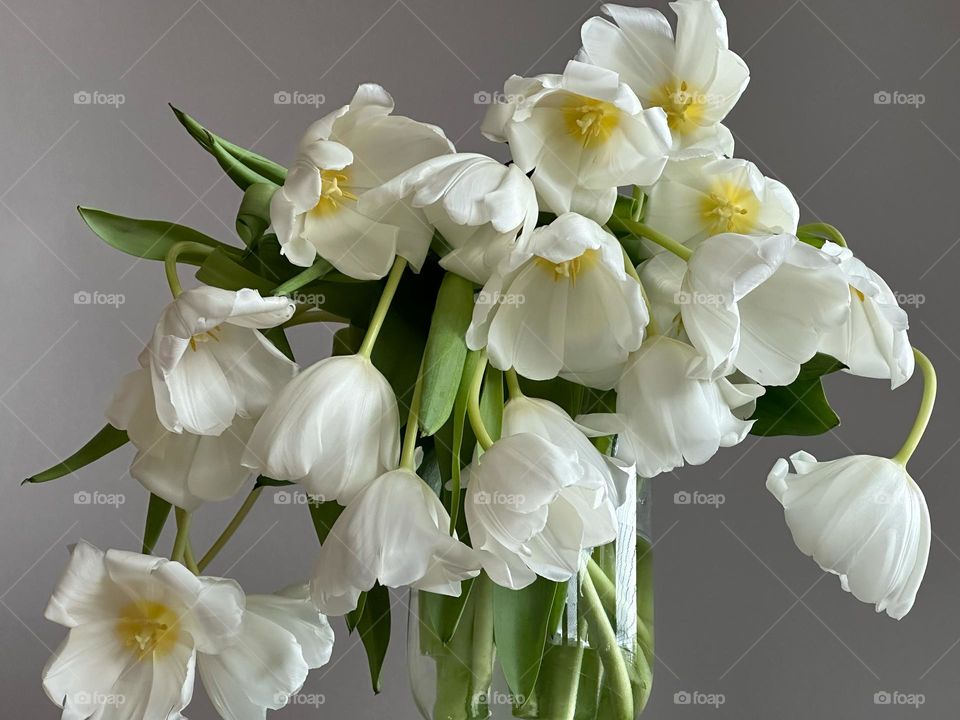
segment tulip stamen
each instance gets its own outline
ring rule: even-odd
[[[705,113],[706,105],[705,98],[702,93],[694,89],[685,81],[667,83],[656,90],[650,100],[652,105],[661,108],[665,111],[670,129],[681,134],[689,134],[699,127]]]
[[[222,328],[220,326],[216,326],[207,331],[196,334],[191,337],[189,341],[190,347],[192,351],[196,352],[198,348],[198,344],[210,341],[221,342],[218,333],[222,332]]]
[[[566,279],[575,287],[577,278],[580,273],[596,262],[597,258],[597,250],[588,250],[581,255],[566,261],[554,262],[542,257],[538,256],[535,259],[536,264],[551,273],[555,282]]]
[[[358,196],[344,187],[348,180],[348,174],[342,170],[321,170],[321,196],[311,212],[321,215],[336,212],[345,201],[356,201]]]
[[[745,234],[752,232],[756,227],[755,219],[759,209],[759,202],[751,190],[733,182],[724,181],[716,183],[712,191],[703,197],[701,208],[702,217],[712,235],[729,232]]]
[[[602,144],[607,141],[619,123],[619,110],[611,103],[581,96],[576,96],[563,110],[564,118],[568,133],[576,139],[580,141],[585,148]]]
[[[121,610],[116,626],[116,631],[123,645],[132,651],[140,661],[152,654],[166,655],[172,651],[179,637],[179,619],[174,611],[162,603],[150,601],[133,602]]]

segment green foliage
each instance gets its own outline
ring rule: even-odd
[[[822,376],[844,369],[844,365],[833,357],[820,353],[802,366],[798,378],[788,386],[767,387],[765,393],[757,401],[757,405],[752,417],[755,421],[751,434],[764,436],[788,435],[807,436],[821,434],[839,425],[840,420],[830,405],[825,395],[821,380]]]
[[[128,254],[141,258],[163,261],[173,244],[184,241],[194,242],[216,248],[230,249],[230,247],[200,232],[184,226],[165,221],[136,219],[113,214],[99,209],[78,206],[79,213],[90,229],[109,245]],[[200,257],[187,252],[180,256],[181,262],[199,264]]]
[[[60,478],[92,463],[128,443],[128,437],[126,432],[107,424],[89,441],[75,453],[65,460],[24,480],[24,484],[29,483],[41,483]]]

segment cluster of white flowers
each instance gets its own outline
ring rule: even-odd
[[[792,384],[818,352],[835,357],[849,373],[904,384],[915,370],[906,317],[890,288],[833,234],[814,243],[800,230],[798,206],[789,190],[734,154],[733,136],[722,123],[748,84],[748,67],[728,48],[726,21],[715,0],[677,0],[677,33],[657,10],[609,5],[582,27],[583,48],[560,74],[510,78],[482,124],[486,137],[510,146],[510,165],[476,153],[458,153],[438,127],[393,114],[393,99],[378,85],[362,84],[350,103],[311,125],[268,210],[283,257],[296,266],[326,262],[348,279],[381,283],[384,292],[357,353],[327,358],[302,371],[261,332],[297,320],[301,310],[287,297],[205,286],[180,293],[164,311],[136,372],[123,379],[107,417],[138,449],[130,473],[155,495],[185,511],[236,495],[254,471],[275,481],[298,483],[314,498],[343,506],[322,546],[308,590],[245,598],[233,581],[194,575],[182,543],[173,561],[79,545],[47,613],[71,632],[45,673],[45,688],[68,716],[176,718],[189,700],[195,668],[224,718],[260,717],[300,687],[308,669],[327,662],[333,637],[323,615],[349,614],[376,584],[459,596],[462,582],[484,572],[500,586],[520,590],[541,577],[562,582],[578,575],[588,550],[615,541],[624,488],[635,475],[648,478],[701,462],[746,438],[765,390]],[[775,464],[768,481],[799,546],[859,598],[899,619],[911,608],[925,568],[931,534],[924,496],[904,469],[926,418],[894,459],[856,456],[819,464],[804,452]],[[406,267],[418,273],[430,261],[474,284],[475,304],[463,341],[479,358],[471,399],[475,403],[486,365],[508,374],[509,397],[496,438],[472,406],[466,415],[479,445],[463,475],[461,532],[443,498],[417,474],[419,384],[405,420],[392,384],[371,357],[381,325]],[[572,417],[554,402],[524,395],[519,382],[558,379],[617,395],[615,409]],[[122,693],[131,704],[116,712],[76,700]],[[592,438],[617,436],[614,453],[602,454]],[[618,200],[621,186],[635,186],[631,202]]]

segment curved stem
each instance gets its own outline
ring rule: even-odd
[[[388,277],[379,301],[360,348],[357,354],[370,359],[378,335],[381,329],[407,263],[405,259],[398,256],[395,261]]]
[[[797,231],[799,235],[802,233],[814,235],[828,239],[840,246],[846,248],[847,244],[843,235],[835,226],[825,223],[810,223],[799,227]]]
[[[586,604],[585,613],[588,621],[591,640],[595,645],[606,673],[606,681],[609,685],[615,706],[615,716],[609,720],[634,720],[633,705],[633,692],[629,674],[623,654],[618,644],[614,630],[603,608],[601,600],[591,577],[591,572],[582,573],[581,593]]]
[[[316,280],[320,279],[332,270],[333,266],[327,261],[319,257],[312,265],[296,275],[273,290],[272,295],[277,296],[287,295]]]
[[[467,412],[475,437],[483,449],[487,450],[494,443],[484,424],[480,407],[480,393],[483,379],[487,365],[487,352],[483,351],[472,378],[469,390],[469,398]]]
[[[485,572],[475,579],[475,586],[472,590],[475,604],[472,651],[470,661],[470,670],[473,680],[473,690],[470,705],[472,711],[476,717],[485,717],[487,713],[482,713],[483,706],[489,702],[488,694],[492,685],[495,655],[493,605],[493,584]]]
[[[519,383],[519,377],[515,369],[512,368],[506,371],[506,380],[510,399],[516,399],[524,397],[524,393],[523,393]]]
[[[204,257],[210,254],[214,248],[210,246],[195,242],[189,241],[181,241],[172,245],[165,256],[164,265],[165,272],[168,285],[174,298],[178,297],[183,291],[177,272],[177,263],[179,256],[186,252],[198,254]]]
[[[183,562],[186,548],[189,541],[190,513],[182,508],[176,507],[175,512],[177,530],[171,555],[171,560],[178,562]]]
[[[193,554],[191,543],[188,541],[185,547],[184,554],[184,564],[196,575],[200,575],[200,571]]]
[[[423,389],[423,358],[422,360],[408,414],[400,461],[400,466],[412,472],[416,470],[415,456],[416,444],[419,427],[419,414]]]
[[[244,520],[256,502],[262,492],[263,487],[258,487],[251,491],[233,518],[211,547],[204,555],[197,564],[200,571],[203,571],[228,542]]]
[[[937,393],[937,376],[933,365],[927,356],[915,348],[913,350],[917,365],[922,372],[924,384],[923,394],[919,410],[908,437],[899,451],[893,456],[892,460],[905,466],[915,451],[925,431],[931,417]]]
[[[624,227],[634,234],[644,238],[660,246],[676,255],[685,261],[689,260],[693,253],[691,249],[659,232],[645,224],[623,218],[619,218]]]
[[[648,336],[652,336],[659,335],[659,329],[655,320],[652,314],[652,310],[648,296],[639,275],[628,254],[625,248],[621,245],[624,262],[624,266],[626,273],[637,282],[640,288],[641,294],[643,300],[649,316],[647,331]]]

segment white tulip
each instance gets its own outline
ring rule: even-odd
[[[617,455],[627,462],[635,464],[638,475],[650,478],[682,466],[685,462],[695,465],[706,463],[722,447],[730,447],[742,442],[754,422],[741,419],[735,411],[745,409],[749,413],[756,398],[763,394],[764,388],[754,384],[734,384],[724,377],[716,380],[690,378],[688,370],[698,359],[696,350],[688,344],[663,336],[656,336],[647,340],[639,350],[631,355],[624,373],[617,385],[617,406],[615,414],[594,414],[578,418],[581,423],[597,432],[619,435]]]
[[[665,164],[670,141],[670,134],[665,115],[661,109],[645,110],[632,90],[623,83],[615,72],[571,60],[563,75],[541,75],[534,78],[511,77],[504,86],[507,102],[491,106],[482,126],[485,135],[495,141],[509,143],[515,164],[524,172],[533,171],[532,179],[544,207],[558,214],[571,211],[585,215],[601,223],[607,222],[614,208],[618,186],[633,184],[650,185],[659,177]]]
[[[683,340],[687,339],[683,328],[680,302],[683,297],[681,288],[687,265],[685,261],[671,252],[661,252],[640,264],[637,269],[646,298],[651,318],[660,334]]]
[[[400,452],[400,418],[396,397],[388,381],[368,359],[359,355],[328,357],[302,372],[278,394],[256,425],[242,459],[243,464],[275,479],[298,481],[313,495],[347,504],[365,487],[383,473],[397,466]]]
[[[796,233],[799,219],[799,207],[789,189],[779,181],[763,176],[754,164],[740,159],[702,157],[669,162],[661,179],[649,190],[644,223],[677,241],[693,248],[707,237],[721,233],[762,234]],[[665,252],[658,246],[647,242],[652,251]]]
[[[502,370],[514,368],[524,377],[541,381],[559,376],[594,387],[609,388],[615,383],[628,354],[639,347],[649,318],[640,287],[625,271],[622,250],[616,238],[588,218],[569,212],[545,227],[537,228],[526,242],[517,246],[498,268],[479,294],[466,339],[470,349],[487,348],[492,365]]]
[[[289,171],[284,185],[274,194],[271,204],[271,220],[281,245],[281,251],[294,265],[310,266],[318,255],[345,274],[358,279],[376,279],[388,273],[397,255],[404,257],[418,271],[427,255],[433,231],[420,212],[403,203],[395,203],[371,215],[357,210],[356,200],[365,191],[378,186],[426,159],[453,152],[453,147],[440,129],[402,116],[391,115],[395,105],[392,98],[380,85],[362,84],[348,106],[336,110],[310,126],[300,144],[298,158]]]
[[[539,576],[558,582],[567,581],[580,570],[585,550],[612,542],[617,536],[616,512],[607,484],[591,463],[585,463],[574,447],[562,447],[543,437],[527,432],[501,438],[479,457],[470,469],[464,509],[472,545],[481,555],[484,570],[496,584],[514,589],[526,587]]]
[[[193,511],[205,501],[224,500],[236,495],[250,475],[250,470],[241,464],[240,458],[257,419],[238,418],[219,436],[196,435],[188,432],[172,433],[161,424],[157,415],[149,369],[141,368],[125,376],[116,391],[106,414],[111,425],[126,432],[137,451],[129,473],[152,493],[178,507]]]
[[[343,615],[356,609],[360,594],[371,589],[377,581],[385,587],[410,587],[448,596],[460,596],[462,580],[480,575],[479,558],[473,550],[450,534],[450,517],[439,498],[424,481],[412,471],[400,468],[381,475],[350,503],[335,522],[320,551],[311,585],[311,596],[317,608],[330,615]]]
[[[786,522],[799,549],[814,559],[822,569],[838,575],[843,589],[896,619],[902,618],[912,607],[927,565],[931,535],[929,513],[923,493],[901,464],[882,457],[857,455],[820,463],[811,454],[799,452],[790,457],[796,473],[790,473],[786,459],[779,459],[769,474],[766,486],[784,507]]]
[[[286,357],[255,328],[273,328],[289,320],[295,309],[294,303],[285,297],[261,297],[256,290],[244,289],[236,292],[204,286],[185,291],[163,310],[150,343],[141,355],[140,365],[150,368],[158,418],[170,432],[188,432],[201,435],[219,435],[231,425],[236,417],[247,418],[259,415],[276,394],[297,372],[297,366]]]
[[[263,720],[266,710],[284,707],[303,685],[309,670],[323,666],[330,660],[335,635],[326,617],[318,613],[309,598],[306,586],[300,585],[273,595],[247,595],[246,608],[236,641],[216,654],[198,653],[196,664],[198,673],[215,708],[225,720]]]
[[[790,384],[798,376],[801,364],[812,358],[820,347],[823,334],[840,325],[849,317],[850,293],[841,272],[829,256],[789,235],[755,236],[727,233],[705,239],[694,252],[682,282],[679,300],[684,328],[691,342],[703,357],[689,368],[694,376],[715,379],[729,374],[736,368],[753,380],[765,386]]]
[[[624,466],[616,460],[600,453],[588,437],[602,435],[576,422],[560,407],[547,400],[523,396],[519,396],[509,400],[504,407],[502,437],[526,433],[540,436],[560,447],[574,450],[583,475],[594,485],[599,479],[608,489],[608,495],[618,508],[623,502],[628,484],[634,478],[634,468]]]
[[[505,165],[481,154],[464,153],[441,156],[425,161],[381,186],[365,193],[359,200],[358,209],[369,214],[407,198],[413,208],[422,209],[427,219],[440,233],[451,249],[440,261],[441,266],[479,284],[486,283],[494,269],[512,247],[518,235],[525,237],[535,228],[538,217],[538,203],[532,181],[515,165]]]
[[[663,107],[673,134],[673,156],[678,157],[718,153],[732,156],[734,143],[731,132],[721,123],[736,103],[749,82],[749,70],[743,60],[729,49],[726,20],[716,0],[681,0],[669,4],[678,17],[676,40],[667,19],[658,10],[606,4],[601,8],[614,22],[598,17],[590,18],[581,30],[583,46],[579,59],[616,71],[635,92],[645,107]]]
[[[63,709],[64,720],[95,717],[99,720],[176,720],[192,696],[196,652],[215,654],[236,641],[244,611],[244,595],[235,582],[218,578],[199,578],[182,565],[162,558],[115,550],[103,552],[83,542],[74,547],[67,569],[55,589],[45,612],[46,618],[70,629],[67,638],[51,658],[43,672],[43,686],[50,699]]]
[[[847,365],[847,372],[868,378],[889,379],[894,390],[911,378],[915,368],[915,359],[907,332],[909,324],[907,314],[899,305],[897,297],[884,280],[849,251],[831,243],[825,243],[823,251],[837,259],[840,269],[850,286],[851,300],[851,313],[846,323],[828,332],[822,340],[821,350]]]

